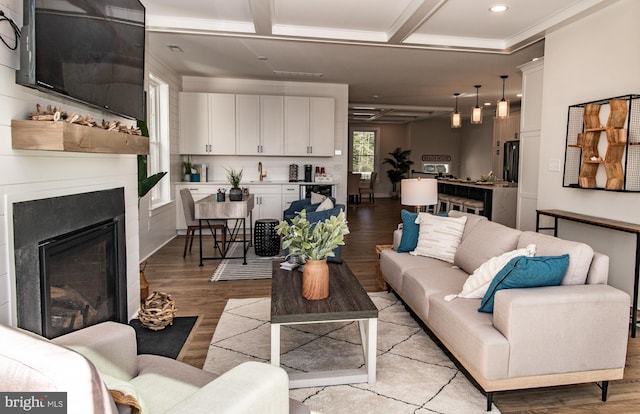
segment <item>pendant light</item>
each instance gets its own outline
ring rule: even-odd
[[[482,122],[482,107],[479,106],[478,97],[480,85],[473,85],[476,89],[476,106],[472,108],[471,124],[481,124]]]
[[[502,99],[497,102],[497,107],[496,114],[498,118],[507,118],[509,115],[509,101],[505,99],[504,93],[505,89],[505,81],[508,77],[508,75],[501,75],[500,77],[502,80],[503,85],[502,86]]]
[[[455,111],[452,113],[451,118],[451,128],[461,128],[461,115],[459,111],[458,113],[458,97],[461,93],[454,93],[455,99]]]

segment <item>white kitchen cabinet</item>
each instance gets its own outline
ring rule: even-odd
[[[302,156],[332,156],[334,148],[334,121],[335,103],[333,98],[311,97],[298,97],[286,96],[285,101],[285,155]]]
[[[249,187],[250,193],[254,195],[253,228],[255,228],[255,221],[259,219],[274,219],[281,220],[282,216],[282,185],[253,185]]]
[[[179,150],[181,154],[207,154],[206,149],[209,144],[209,131],[208,116],[209,112],[208,103],[208,94],[204,93],[187,93],[180,93],[180,124],[181,130],[179,142]]]
[[[224,155],[236,155],[236,111],[234,94],[222,94],[183,92],[180,96],[180,115],[181,133],[179,142],[180,154]]]
[[[284,155],[284,96],[260,96],[260,125],[261,149],[260,153],[266,155]]]
[[[283,211],[289,208],[292,202],[300,199],[300,185],[291,184],[289,185],[282,185],[282,209]],[[278,218],[282,220],[282,217]]]
[[[335,121],[335,102],[333,98],[317,97],[312,97],[310,100],[310,146],[312,151],[311,155],[318,156],[334,156],[335,129],[334,125]]]
[[[299,97],[287,96],[284,98],[285,110],[285,154],[293,156],[306,156],[310,155],[309,141],[310,137],[310,97]]]
[[[284,97],[278,96],[236,95],[236,142],[238,155],[283,155],[284,135],[284,110],[283,106]]]
[[[237,154],[242,155],[254,155],[260,153],[260,96],[256,95],[236,95],[236,140]]]

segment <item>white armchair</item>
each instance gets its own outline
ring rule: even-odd
[[[306,406],[288,398],[288,376],[283,369],[265,363],[249,362],[240,365],[219,376],[169,358],[153,355],[138,355],[134,329],[127,325],[113,322],[105,322],[56,338],[51,341],[20,329],[0,325],[0,391],[67,391],[68,413],[121,413],[125,412],[160,413],[308,413]]]

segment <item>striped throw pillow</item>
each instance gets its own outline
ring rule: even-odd
[[[409,254],[430,257],[453,263],[454,257],[461,240],[467,218],[466,216],[456,218],[436,216],[426,213],[420,213],[415,222],[420,225],[417,248]]]

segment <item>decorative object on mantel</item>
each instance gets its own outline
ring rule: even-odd
[[[86,117],[73,113],[69,116],[67,113],[56,107],[52,107],[49,105],[43,110],[40,104],[36,104],[36,111],[29,114],[32,121],[56,121],[63,120],[68,123],[74,123],[85,126],[92,127],[96,127],[111,131],[134,135],[144,135],[139,127],[129,126],[123,125],[118,121],[109,122],[104,120],[99,124],[93,120],[90,115],[86,115]]]
[[[170,294],[154,291],[142,304],[138,316],[142,325],[149,329],[156,331],[164,329],[167,326],[172,324],[175,315],[177,311],[174,300],[171,298]]]
[[[242,179],[243,174],[243,170],[237,171],[233,169],[227,169],[227,178],[232,188],[229,191],[229,201],[242,201],[243,197],[243,190],[239,186]]]
[[[347,222],[343,210],[336,216],[332,216],[325,220],[310,224],[306,217],[306,211],[302,210],[291,220],[291,224],[284,220],[280,222],[276,228],[277,233],[283,237],[282,249],[288,252],[288,256],[295,256],[304,259],[302,291],[303,297],[308,300],[317,300],[324,299],[329,296],[329,271],[326,258],[334,256],[333,250],[344,244],[344,236],[349,233]]]

